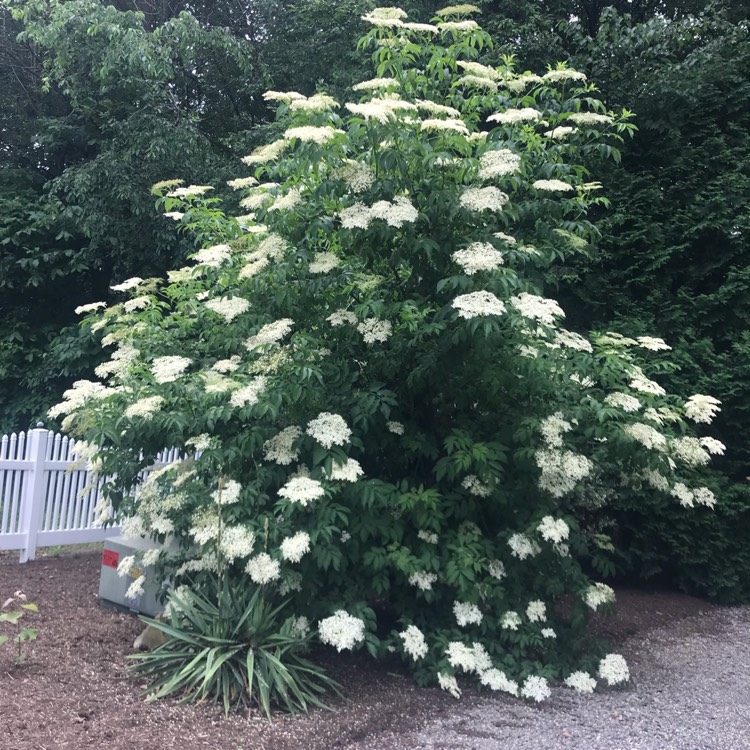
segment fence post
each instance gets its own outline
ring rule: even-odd
[[[35,559],[37,536],[46,498],[46,484],[44,474],[44,467],[47,442],[49,431],[43,427],[42,423],[37,423],[37,427],[27,433],[27,458],[32,462],[24,478],[21,506],[21,526],[20,530],[25,536],[25,544],[20,553],[20,563]]]

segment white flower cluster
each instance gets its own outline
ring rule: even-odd
[[[151,303],[151,297],[144,295],[130,299],[123,303],[122,307],[125,312],[133,312],[137,310],[144,309]]]
[[[456,132],[463,135],[469,136],[469,131],[465,123],[459,119],[446,119],[432,118],[421,121],[421,130],[431,132],[449,131]]]
[[[295,91],[285,92],[279,92],[270,90],[263,93],[263,99],[266,101],[278,101],[284,103],[290,103],[296,100],[301,100],[307,98]]]
[[[665,450],[667,443],[666,437],[661,433],[649,425],[642,423],[634,423],[625,426],[623,429],[632,439],[638,442],[648,449],[653,450]]]
[[[579,81],[582,82],[586,81],[586,74],[570,69],[561,69],[557,70],[550,70],[542,77],[544,81],[551,82]]]
[[[318,145],[323,145],[339,134],[344,132],[331,126],[298,126],[286,130],[283,137],[287,140],[296,139],[305,142],[312,142]]]
[[[300,562],[302,558],[310,549],[310,536],[306,531],[301,531],[290,537],[286,537],[281,543],[280,547],[282,555],[284,559],[294,563]]]
[[[480,166],[478,176],[479,180],[487,180],[499,177],[503,177],[517,173],[520,169],[521,157],[508,149],[486,151],[480,158],[479,163]]]
[[[404,22],[400,28],[405,31],[426,32],[430,34],[434,34],[438,32],[438,28],[430,24],[409,22]]]
[[[481,271],[491,271],[496,269],[504,263],[504,257],[502,253],[489,243],[478,242],[474,242],[464,249],[456,251],[451,255],[452,259],[460,266],[466,274],[471,275]]]
[[[227,185],[234,190],[244,189],[250,187],[252,187],[258,184],[257,179],[251,176],[242,178],[238,178],[228,181],[227,180]]]
[[[244,198],[240,202],[240,207],[248,211],[255,211],[264,207],[273,200],[273,196],[264,190],[260,192],[256,192]]]
[[[478,497],[488,497],[492,494],[492,490],[490,486],[484,483],[475,475],[469,475],[464,478],[461,486],[469,492],[469,493]]]
[[[500,75],[496,69],[473,61],[469,61],[457,60],[455,64],[468,74],[475,76],[487,78],[494,80],[499,80]]]
[[[640,392],[656,395],[666,395],[664,388],[654,381],[648,379],[640,373],[637,373],[629,383],[631,388]]]
[[[338,610],[331,616],[320,621],[318,625],[319,637],[322,643],[335,647],[337,651],[350,650],[356,645],[364,640],[365,634],[365,623],[360,619],[347,613],[343,610]]]
[[[151,371],[157,383],[161,383],[174,382],[193,361],[189,358],[178,356],[163,356],[155,359],[152,364]]]
[[[567,119],[580,126],[595,125],[603,125],[612,124],[614,121],[611,116],[588,112],[579,112],[569,115]]]
[[[146,578],[145,575],[141,575],[131,583],[125,594],[126,598],[132,601],[140,598],[144,592],[144,586]]]
[[[342,326],[347,324],[352,325],[356,324],[358,320],[356,314],[350,311],[344,310],[337,310],[325,319],[334,327]]]
[[[572,127],[566,126],[559,126],[547,131],[545,131],[544,134],[548,138],[556,140],[563,140],[569,135],[576,133],[577,129]]]
[[[504,564],[500,560],[494,559],[490,560],[487,566],[488,573],[497,580],[501,580],[507,576],[507,573]]]
[[[529,601],[526,611],[526,616],[530,622],[542,622],[546,621],[546,604],[540,600]]]
[[[541,179],[535,181],[531,186],[538,190],[553,192],[569,192],[574,190],[574,186],[569,183],[556,179]]]
[[[325,494],[325,490],[320,482],[305,476],[298,476],[290,478],[287,482],[278,492],[279,496],[283,497],[293,503],[297,503],[305,507],[311,502],[321,497]]]
[[[460,627],[472,624],[481,624],[483,616],[479,609],[475,604],[455,601],[453,607],[453,611],[457,622]]]
[[[440,31],[467,32],[475,30],[479,28],[478,23],[472,20],[463,20],[465,21],[443,22],[439,23],[438,27]]]
[[[322,412],[315,418],[309,421],[305,432],[324,447],[328,449],[335,445],[343,445],[349,441],[352,433],[346,422],[340,415],[326,412]]]
[[[452,306],[459,311],[459,316],[468,319],[483,316],[498,315],[505,312],[505,306],[501,300],[491,293],[486,291],[480,291],[458,296],[453,300]]]
[[[226,526],[221,530],[220,547],[220,551],[226,560],[231,563],[236,559],[249,557],[252,552],[255,541],[255,535],[251,530],[244,526]]]
[[[84,405],[87,400],[101,400],[117,392],[116,389],[108,387],[101,383],[87,380],[79,380],[74,382],[72,387],[63,392],[63,401],[48,410],[48,416],[52,419],[74,412]]]
[[[539,545],[528,537],[520,533],[515,533],[508,539],[508,544],[511,549],[511,554],[521,560],[535,556],[541,552]]]
[[[298,438],[302,436],[302,430],[296,426],[291,426],[282,430],[276,435],[265,442],[263,446],[264,454],[264,458],[268,461],[272,461],[281,465],[289,465],[298,459],[299,451],[295,449],[293,444]]]
[[[390,321],[386,320],[381,320],[374,318],[369,318],[364,320],[357,325],[357,330],[361,333],[366,344],[381,343],[387,341],[392,334],[392,325]]]
[[[467,74],[457,79],[456,84],[459,85],[463,85],[483,89],[490,92],[496,92],[498,89],[498,84],[489,78],[482,76]]]
[[[128,406],[124,413],[124,416],[131,419],[136,418],[141,418],[147,420],[151,419],[162,407],[165,399],[159,396],[154,396],[141,399]]]
[[[337,170],[334,174],[336,178],[344,181],[352,192],[358,194],[366,191],[375,183],[375,174],[373,170],[369,165],[359,161],[350,159],[346,161],[344,166]]]
[[[604,398],[605,403],[628,413],[637,412],[642,406],[641,402],[636,397],[620,392],[615,392],[608,395]]]
[[[292,623],[292,629],[295,634],[300,638],[305,638],[310,631],[310,624],[308,618],[304,616],[301,616],[294,619]]]
[[[727,447],[723,443],[716,439],[711,437],[702,437],[700,441],[701,446],[707,450],[711,455],[723,455]]]
[[[466,672],[475,672],[480,674],[493,666],[491,660],[486,650],[483,645],[475,641],[471,648],[460,642],[453,641],[449,643],[445,653],[448,657],[449,664],[455,668],[459,668]]]
[[[285,318],[263,326],[254,336],[248,338],[245,342],[245,346],[250,350],[269,344],[276,343],[285,337],[291,330],[294,323],[293,319]]]
[[[442,689],[450,693],[454,697],[458,699],[461,695],[461,691],[457,683],[455,676],[440,672],[437,676],[439,684]]]
[[[706,466],[710,461],[710,456],[708,452],[701,443],[700,439],[692,437],[682,437],[672,441],[671,446],[673,455],[678,459],[689,466]]]
[[[613,685],[628,681],[630,678],[629,670],[625,660],[620,654],[609,654],[600,660],[598,672],[598,676],[610,685]]]
[[[593,353],[593,348],[590,342],[582,336],[574,332],[563,329],[558,329],[554,335],[554,342],[551,346],[558,346]]]
[[[278,158],[288,146],[288,142],[284,139],[280,139],[269,144],[263,145],[257,148],[249,155],[242,158],[243,163],[249,166],[266,163],[274,160]]]
[[[245,569],[255,583],[259,585],[263,585],[278,579],[280,575],[280,563],[265,552],[262,552],[249,560]]]
[[[710,396],[699,394],[695,394],[688,399],[685,404],[685,414],[687,418],[697,423],[711,423],[715,415],[721,410],[718,406],[722,403],[717,399]]]
[[[351,87],[356,91],[364,90],[400,88],[401,84],[397,79],[381,77],[360,82]]]
[[[416,104],[419,109],[431,114],[444,115],[450,118],[457,119],[461,117],[461,112],[454,108],[428,100],[417,100]]]
[[[539,481],[539,487],[549,492],[554,497],[559,498],[572,491],[577,483],[588,476],[593,468],[592,462],[586,457],[569,451],[547,450],[537,451],[535,458],[537,465],[542,471]]]
[[[541,421],[539,429],[543,440],[548,447],[559,448],[563,447],[563,434],[569,432],[573,429],[573,425],[564,418],[562,412],[556,412]]]
[[[106,308],[106,302],[94,302],[90,303],[76,307],[74,311],[77,314],[83,314],[95,311],[101,308]]]
[[[292,210],[302,199],[302,193],[300,189],[292,188],[285,194],[277,197],[267,210],[269,212]]]
[[[504,193],[494,186],[479,188],[468,188],[463,191],[460,198],[460,205],[470,211],[481,212],[486,210],[495,211],[500,211],[507,203],[509,199],[508,195]]]
[[[678,499],[683,507],[694,507],[695,503],[706,506],[713,509],[716,503],[716,499],[714,493],[706,487],[700,487],[692,490],[683,483],[677,482],[673,488],[670,494]]]
[[[413,625],[409,625],[405,630],[398,634],[402,640],[404,645],[404,651],[415,661],[426,656],[429,650],[424,635],[420,629]]]
[[[519,687],[516,682],[508,678],[504,672],[496,668],[491,668],[484,671],[480,674],[480,682],[494,691],[499,691],[506,692],[517,697],[519,692]]]
[[[240,357],[237,355],[233,355],[228,359],[218,360],[212,365],[211,369],[216,372],[221,373],[227,373],[236,371],[239,367],[240,361]]]
[[[411,574],[408,580],[409,584],[423,591],[427,591],[432,590],[432,586],[438,579],[437,574],[420,571],[418,571]]]
[[[487,118],[487,122],[496,122],[502,124],[515,124],[523,122],[534,122],[540,120],[542,116],[541,112],[533,108],[526,107],[522,108],[509,109],[503,112],[494,113]]]
[[[564,317],[565,313],[555,300],[545,298],[525,292],[511,298],[510,303],[525,317],[530,318],[551,326],[555,324],[555,317]]]
[[[221,298],[210,300],[205,303],[206,307],[217,314],[223,317],[228,323],[249,309],[250,304],[247,300],[240,297],[221,297]]]
[[[313,259],[308,266],[309,273],[316,273],[326,274],[335,268],[340,265],[340,258],[335,253],[329,252],[320,252],[315,254]]]
[[[290,111],[300,111],[319,112],[329,110],[339,106],[339,104],[329,95],[318,93],[308,98],[306,97],[296,98],[290,103]]]
[[[240,483],[235,480],[222,481],[221,487],[215,491],[212,496],[216,503],[223,506],[233,504],[239,501],[239,498],[242,487]]]
[[[520,615],[515,611],[506,611],[500,619],[500,626],[504,629],[516,631],[522,623]]]
[[[364,475],[364,471],[358,461],[354,459],[348,458],[344,465],[334,462],[331,471],[330,479],[336,481],[356,482],[360,476]]]
[[[588,607],[595,611],[601,606],[611,603],[615,601],[615,592],[611,587],[603,583],[596,583],[588,587],[584,596],[584,600]]]
[[[204,508],[195,512],[191,518],[191,526],[189,530],[189,535],[194,539],[196,544],[203,545],[217,538],[219,534],[219,519],[217,513],[209,508]]]
[[[526,74],[514,78],[510,77],[506,77],[503,82],[503,86],[514,93],[519,93],[524,91],[529,85],[541,83],[543,80],[541,76],[534,74]]]
[[[230,404],[235,407],[251,406],[257,403],[261,393],[265,390],[267,383],[267,378],[264,376],[258,376],[248,384],[234,391],[230,398]]]
[[[384,124],[388,122],[389,118],[402,116],[416,109],[416,105],[400,99],[398,95],[394,93],[380,98],[374,98],[367,102],[361,103],[346,103],[345,108],[354,114],[362,117],[367,120],[376,120]]]
[[[596,679],[590,676],[587,672],[581,671],[575,671],[564,680],[566,685],[581,693],[593,693],[596,686]]]
[[[400,228],[406,223],[415,222],[418,217],[418,211],[406,196],[397,196],[393,202],[385,201],[379,201],[369,207],[362,203],[356,203],[344,209],[338,214],[343,228],[354,228],[367,229],[372,220],[379,219],[384,221],[391,227]]]
[[[647,336],[637,337],[638,344],[643,348],[653,351],[662,351],[671,350],[670,346],[666,344],[662,338]]]
[[[404,434],[404,426],[402,423],[395,421],[387,421],[386,426],[389,431],[399,436]]]
[[[543,517],[537,528],[543,539],[554,544],[558,544],[568,539],[570,530],[568,524],[562,519],[555,519],[550,515]]]
[[[192,185],[185,187],[178,187],[167,193],[167,197],[177,197],[181,198],[196,195],[202,195],[214,189],[210,186]]]
[[[133,277],[124,281],[119,284],[111,286],[110,289],[113,291],[128,291],[137,287],[142,283],[143,279],[139,277]]]
[[[550,697],[551,693],[548,682],[545,678],[537,676],[528,676],[521,687],[520,694],[523,697],[537,702],[541,702]]]
[[[225,244],[221,244],[199,250],[193,257],[198,264],[210,267],[218,267],[228,260],[230,257],[231,248]]]
[[[429,532],[425,530],[419,530],[417,535],[419,539],[427,543],[435,545],[438,544],[439,538],[438,534],[433,532]]]

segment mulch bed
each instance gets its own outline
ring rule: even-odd
[[[439,689],[419,689],[399,666],[376,664],[363,655],[342,656],[331,662],[328,673],[342,684],[344,697],[330,701],[333,712],[317,710],[308,715],[275,718],[272,724],[256,713],[226,717],[213,706],[185,706],[171,700],[145,704],[140,697],[143,687],[126,674],[127,656],[142,627],[138,619],[98,606],[99,551],[44,557],[21,566],[15,555],[0,553],[0,601],[21,589],[41,609],[33,624],[39,628],[39,639],[26,647],[27,661],[17,667],[7,645],[0,649],[0,749],[5,750],[165,750],[326,750],[357,747],[358,742],[381,735],[385,738],[414,731],[426,722],[452,711],[456,701]],[[627,640],[666,624],[681,622],[712,610],[713,606],[695,598],[670,592],[619,591],[617,616],[598,626],[598,630],[627,654]],[[466,690],[463,701],[468,704],[477,699]]]

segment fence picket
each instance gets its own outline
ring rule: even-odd
[[[34,558],[37,547],[97,541],[122,533],[119,526],[111,526],[105,529],[94,525],[95,517],[94,510],[101,500],[104,477],[92,484],[88,464],[79,460],[74,451],[75,442],[72,438],[54,433],[38,425],[36,429],[0,436],[0,550],[20,550],[20,561],[25,562]],[[148,476],[154,469],[167,464],[181,456],[180,449],[165,449],[158,454],[155,464],[142,472],[142,477]]]

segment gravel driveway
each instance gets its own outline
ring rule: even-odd
[[[432,750],[546,750],[563,747],[572,750],[750,750],[750,607],[730,609],[713,609],[625,641],[620,650],[628,657],[633,683],[629,689],[582,696],[571,691],[556,689],[551,700],[537,707],[516,701],[486,699],[467,707],[457,704],[449,715],[429,722],[420,731],[387,739],[383,736],[351,746],[360,750]]]

